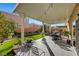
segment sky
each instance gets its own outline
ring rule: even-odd
[[[32,24],[33,24],[33,23],[38,25],[42,25],[42,22],[31,18],[29,18],[29,23]]]
[[[60,23],[62,24],[54,24],[50,25],[53,27],[60,26],[65,26],[65,23]]]
[[[12,13],[12,9],[16,6],[16,3],[0,3],[0,11],[7,12],[8,13]]]

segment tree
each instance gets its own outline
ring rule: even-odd
[[[0,36],[3,37],[8,38],[8,36],[10,36],[13,31],[14,33],[15,28],[16,28],[15,24],[11,19],[7,19],[4,15],[0,14]]]

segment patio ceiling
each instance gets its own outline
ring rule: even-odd
[[[65,23],[67,20],[66,21],[67,17],[70,17],[76,4],[74,3],[51,3],[53,4],[49,3],[19,3],[15,9],[12,11],[15,13],[23,13],[26,17],[30,17],[34,18],[38,20],[44,21],[46,23],[52,24],[61,23]]]

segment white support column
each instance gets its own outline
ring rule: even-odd
[[[66,27],[67,25],[67,31],[71,32],[70,31],[69,22],[68,23],[69,18],[67,18]],[[71,40],[71,35],[69,35],[69,39]]]
[[[69,27],[69,23],[67,22],[66,24],[68,32],[69,31],[70,31]]]
[[[24,21],[25,15],[22,13],[20,13],[21,21],[21,43],[25,42],[24,41]]]
[[[44,22],[42,22],[43,24],[42,31],[43,35],[45,31],[44,28]]]
[[[23,44],[24,40],[24,26],[23,21],[24,23],[24,17],[22,21],[21,19],[21,41]]]
[[[69,24],[71,36],[71,43],[73,47],[73,22],[69,23]]]
[[[51,23],[49,26],[49,31],[51,34]]]
[[[73,40],[74,42],[73,37],[73,24],[72,22],[71,29],[71,37],[72,47],[73,45]]]
[[[72,34],[70,36],[69,34],[69,39],[71,40],[71,44],[73,47],[73,22],[69,20],[70,18],[68,15],[68,11],[69,13],[68,9],[68,7],[66,11],[67,19],[67,27],[68,31]]]
[[[21,27],[21,43],[25,42],[24,41],[24,23],[23,25],[25,16],[24,14],[19,12],[15,12],[15,14],[21,18],[20,22],[21,24],[20,23]]]

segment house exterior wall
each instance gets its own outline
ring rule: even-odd
[[[77,53],[79,56],[79,18],[76,22],[76,46],[75,44]]]

